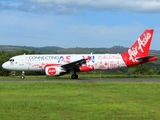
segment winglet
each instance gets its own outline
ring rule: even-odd
[[[144,32],[136,41],[127,51],[121,54],[122,57],[127,66],[132,66],[138,64],[140,64],[138,60],[136,59],[139,58],[147,57],[149,53],[150,45],[151,43],[154,30],[152,29],[148,29],[144,31]]]

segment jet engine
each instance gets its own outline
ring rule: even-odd
[[[48,66],[50,67],[46,67],[45,70],[46,75],[51,76],[61,75],[67,72],[61,67],[57,66]]]

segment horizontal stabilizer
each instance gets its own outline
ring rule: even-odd
[[[156,58],[157,60],[157,57],[152,55],[147,56],[138,58],[135,59],[139,62],[147,62],[155,60]],[[153,59],[153,60],[152,60],[152,59]]]

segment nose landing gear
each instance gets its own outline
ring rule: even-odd
[[[25,79],[25,73],[26,72],[22,71],[21,79],[23,79],[21,80]]]

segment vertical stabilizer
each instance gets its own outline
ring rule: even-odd
[[[144,32],[136,41],[127,51],[121,54],[123,59],[127,66],[132,66],[138,64],[144,63],[148,61],[145,61],[150,58],[151,58],[153,57],[148,57],[150,46],[151,43],[154,30],[152,29],[148,29],[144,31]],[[142,58],[141,61],[136,60],[139,59]]]

